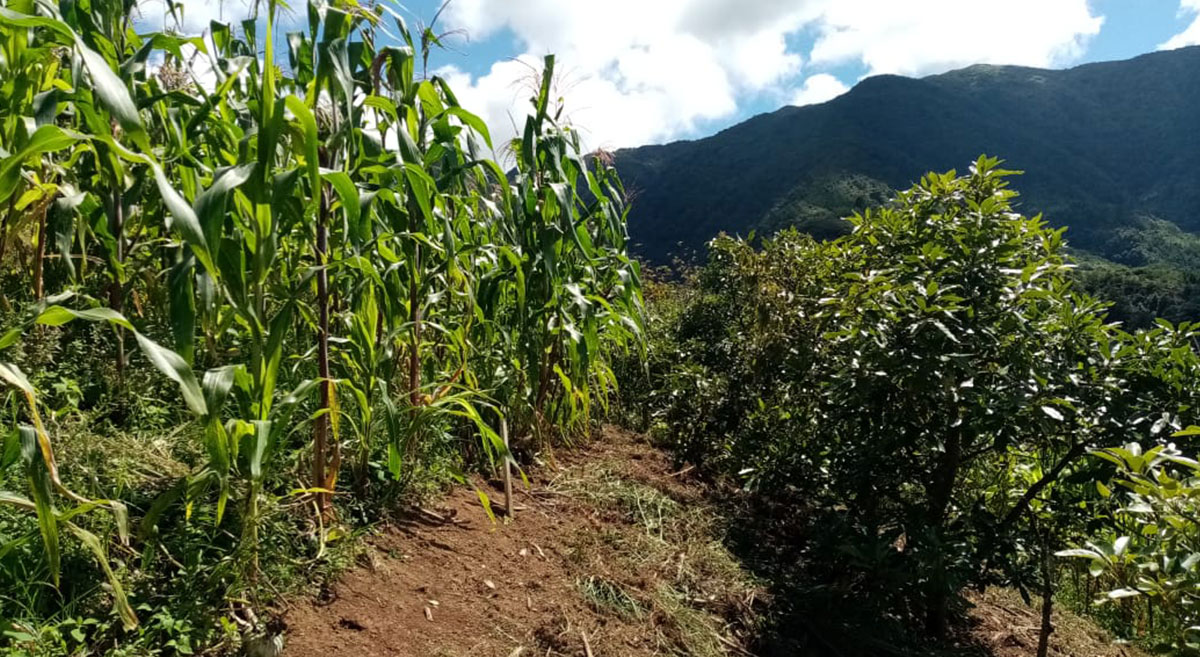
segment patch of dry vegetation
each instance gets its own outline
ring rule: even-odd
[[[655,630],[658,647],[667,654],[711,656],[745,652],[757,626],[764,588],[739,563],[724,545],[725,527],[720,515],[703,499],[697,489],[672,484],[670,473],[656,479],[631,472],[628,463],[602,461],[569,469],[553,482],[552,490],[592,506],[595,514],[618,520],[637,531],[589,527],[579,529],[569,541],[569,559],[580,574],[580,591],[593,607],[627,619],[647,617]]]

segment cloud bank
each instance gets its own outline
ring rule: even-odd
[[[827,100],[845,91],[847,81],[832,74],[846,68],[877,74],[927,75],[979,62],[1048,66],[1068,65],[1081,57],[1089,39],[1099,32],[1104,18],[1093,14],[1087,0],[907,0],[652,0],[612,0],[601,3],[554,0],[454,0],[443,19],[449,27],[466,31],[477,42],[503,30],[517,40],[523,53],[513,60],[497,62],[483,75],[471,75],[452,66],[442,69],[466,104],[508,136],[525,115],[530,80],[544,53],[557,53],[560,67],[559,91],[566,97],[569,116],[581,128],[588,146],[611,148],[668,140],[693,133],[702,123],[735,116],[740,102],[766,95],[775,102],[811,103]]]
[[[1099,32],[1104,19],[1092,13],[1088,0],[673,0],[608,0],[602,3],[571,0],[453,0],[439,27],[463,31],[475,42],[494,36],[515,39],[518,56],[493,63],[485,73],[474,75],[451,65],[435,71],[448,79],[465,105],[488,121],[498,145],[514,135],[525,116],[543,54],[558,55],[557,93],[565,98],[568,117],[580,128],[587,148],[617,148],[690,136],[708,124],[735,117],[746,103],[802,105],[823,102],[844,93],[860,73],[923,76],[977,63],[1012,64],[1046,67],[1072,64],[1082,56],[1089,39]],[[250,0],[184,2],[181,32],[199,35],[213,19],[235,23],[251,13]],[[1161,47],[1171,48],[1200,42],[1200,0],[1181,0],[1181,12],[1196,14],[1191,26]],[[165,16],[165,0],[145,0],[139,4],[141,29],[159,29],[176,21]]]

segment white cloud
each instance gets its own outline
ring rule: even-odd
[[[515,59],[496,61],[483,75],[470,75],[455,67],[441,68],[467,107],[486,118],[500,144],[515,134],[527,111],[530,88],[546,52],[558,54],[557,93],[565,97],[567,113],[584,135],[585,146],[611,148],[663,141],[693,134],[706,122],[730,118],[751,98],[803,104],[825,101],[847,90],[844,82],[829,72],[839,66],[860,65],[870,73],[930,74],[979,62],[1052,66],[1070,63],[1080,57],[1088,39],[1099,31],[1103,19],[1092,15],[1087,0],[801,0],[610,0],[601,3],[570,0],[455,0],[448,8],[442,24],[465,30],[476,41],[505,29],[515,35],[521,51]],[[187,34],[201,34],[214,19],[235,24],[252,13],[251,0],[199,0],[184,2],[181,21],[166,15],[165,0],[142,0],[139,29],[176,28]],[[1200,41],[1200,18],[1165,45],[1166,48]],[[1200,0],[1181,0],[1181,10],[1200,11]],[[797,49],[801,31],[811,48]]]
[[[1089,38],[1098,34],[1103,22],[1103,17],[1093,16],[1086,0],[923,0],[917,2],[896,2],[892,0],[839,0],[829,3],[818,25],[819,35],[811,55],[813,63],[832,65],[852,61],[864,64],[870,74],[892,73],[917,76],[941,72],[975,63],[1006,64],[1046,67],[1068,64],[1078,59],[1083,53]]]
[[[735,114],[739,98],[769,90],[800,72],[802,55],[788,50],[785,37],[799,25],[797,9],[809,3],[779,0],[740,4],[725,0],[612,0],[604,3],[551,0],[458,0],[450,5],[444,20],[452,27],[466,30],[476,41],[507,27],[523,44],[524,53],[515,61],[496,62],[486,74],[473,78],[454,68],[443,69],[467,104],[511,137],[511,124],[522,122],[527,104],[529,78],[540,69],[541,54],[556,53],[559,63],[557,89],[567,99],[567,112],[582,133],[589,147],[617,147],[676,137],[693,131],[700,122]]]
[[[610,148],[665,141],[694,133],[705,122],[735,116],[740,103],[765,95],[777,102],[818,102],[842,92],[846,86],[829,72],[842,65],[861,65],[870,73],[931,74],[979,62],[1053,66],[1076,62],[1104,20],[1092,14],[1087,0],[737,0],[610,0],[604,3],[569,0],[454,0],[443,17],[444,25],[465,30],[476,41],[502,30],[512,31],[522,51],[517,60],[496,62],[485,74],[474,76],[455,68],[442,68],[468,108],[482,115],[502,139],[513,135],[512,125],[523,121],[530,92],[527,83],[544,53],[557,53],[559,65],[558,91],[565,97],[570,118],[583,131],[588,147]],[[812,42],[811,53],[796,49],[801,39]]]
[[[211,21],[217,21],[236,25],[251,14],[253,5],[247,0],[195,0],[178,3],[182,15],[178,17],[172,16],[168,11],[165,0],[143,0],[137,4],[139,12],[138,28],[153,30],[176,29],[185,34],[196,35],[208,30]]]
[[[1179,11],[1181,16],[1192,15],[1192,20],[1188,27],[1178,34],[1159,46],[1159,50],[1165,50],[1200,44],[1200,0],[1181,0]]]
[[[831,74],[821,73],[807,77],[801,87],[797,89],[791,100],[792,105],[801,106],[822,103],[841,95],[849,90],[848,86]]]

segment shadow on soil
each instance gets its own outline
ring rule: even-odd
[[[829,526],[831,519],[811,520],[818,516],[805,510],[802,502],[787,503],[725,492],[713,500],[728,521],[726,545],[732,554],[769,589],[771,607],[751,650],[758,657],[824,656],[837,657],[1027,657],[1035,654],[1040,623],[1040,608],[1025,604],[1015,592],[1003,589],[964,593],[956,602],[950,639],[940,644],[929,641],[904,608],[900,582],[888,579],[889,568],[875,568],[876,577],[862,576],[861,559],[872,558],[877,566],[882,554],[863,555],[831,543],[831,536],[843,535]],[[1053,657],[1146,657],[1136,647],[1120,645],[1088,619],[1055,609],[1049,654]],[[898,555],[892,545],[882,549]]]

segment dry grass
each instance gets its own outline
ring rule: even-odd
[[[1026,605],[1017,592],[1009,589],[990,589],[986,592],[968,594],[967,598],[974,606],[969,613],[970,625],[970,639],[978,646],[980,653],[994,657],[1026,657],[1036,653],[1040,624],[1040,602]],[[1054,630],[1050,637],[1049,657],[1146,657],[1145,653],[1131,645],[1118,642],[1092,622],[1056,606],[1052,620]]]
[[[755,622],[752,607],[762,596],[762,588],[739,564],[723,545],[723,527],[717,514],[694,492],[673,484],[667,475],[652,478],[631,471],[629,463],[603,461],[566,469],[554,483],[554,491],[596,509],[596,513],[614,516],[638,531],[618,531],[598,528],[578,531],[571,541],[571,560],[580,573],[580,590],[591,606],[627,620],[647,615],[656,628],[658,646],[663,654],[707,657],[742,653],[744,641]]]

